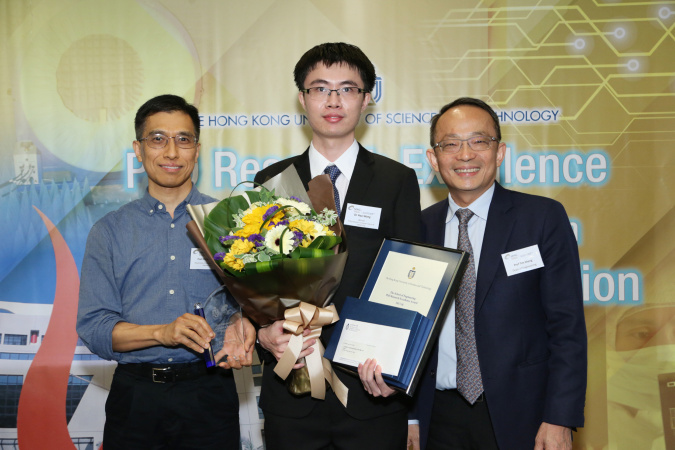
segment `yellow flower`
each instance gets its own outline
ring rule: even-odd
[[[232,244],[230,252],[234,255],[239,255],[243,254],[248,253],[255,247],[253,243],[246,240],[237,240]]]
[[[224,258],[224,263],[226,264],[235,270],[239,271],[243,270],[244,266],[244,265],[241,259],[235,257],[233,253],[227,253]]]
[[[241,219],[247,225],[242,229],[251,230],[255,229],[255,231],[247,231],[245,237],[249,236],[250,234],[259,233],[263,220],[263,216],[272,205],[263,205],[255,208]],[[283,211],[276,213],[264,227],[269,230],[274,227],[270,222],[278,222],[284,219],[284,215]]]
[[[308,247],[314,239],[320,236],[332,236],[335,234],[327,227],[317,222],[301,219],[290,222],[289,227],[293,230],[297,230],[303,232],[303,239],[299,246],[303,247]]]
[[[316,234],[315,222],[299,219],[290,222],[288,227],[292,230],[296,230],[302,232],[303,236],[302,240],[299,244],[300,247],[308,247],[314,239]]]
[[[293,221],[289,223],[289,228],[300,231],[305,235],[309,235],[314,236],[317,230],[315,224],[315,222],[302,219],[298,219]]]
[[[326,236],[334,236],[335,234],[328,226],[324,225],[323,228],[324,232]]]
[[[255,234],[259,233],[261,223],[251,223],[253,224],[248,224],[243,227],[242,229],[235,232],[235,235],[238,236],[246,238],[253,234]]]
[[[256,223],[261,224],[263,215],[266,211],[268,207],[264,206],[260,206],[255,208],[248,214],[243,217],[242,221],[247,224],[251,224]]]

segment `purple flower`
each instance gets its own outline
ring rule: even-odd
[[[298,231],[293,231],[295,242],[295,244],[296,246],[300,244],[300,242],[302,242],[304,236],[302,232]]]
[[[228,235],[226,236],[221,236],[219,237],[219,241],[223,244],[224,244],[228,241],[236,239],[244,239],[240,237],[235,235]]]
[[[298,202],[302,202],[303,201],[299,198],[295,196],[290,196],[290,199],[294,200]]]
[[[247,237],[248,241],[253,243],[257,247],[264,245],[264,237],[260,234],[251,234],[248,238]]]
[[[277,205],[273,205],[266,211],[262,218],[264,222],[265,221],[275,215],[279,208]]]
[[[276,223],[272,222],[270,222],[270,223],[272,227],[281,226],[288,226],[289,222],[288,220],[283,220]]]
[[[226,254],[222,252],[221,252],[214,254],[214,260],[217,261],[223,261]]]

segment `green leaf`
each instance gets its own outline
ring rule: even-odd
[[[298,247],[291,254],[292,259],[307,258],[316,258],[333,255],[335,253],[331,250],[325,249],[317,249]]]
[[[337,236],[318,236],[307,248],[318,249],[331,249],[342,241],[341,237]]]
[[[209,236],[205,239],[209,249],[213,255],[220,252],[227,252],[228,250],[219,240],[217,237],[215,239],[213,236]]]
[[[279,261],[270,260],[272,261],[252,263],[246,264],[244,267],[244,274],[249,275],[259,273],[271,272],[271,271],[275,270],[279,263]]]
[[[258,193],[260,201],[264,202],[265,203],[269,203],[273,202],[276,198],[275,192],[274,190],[270,191],[263,187],[262,188],[260,192],[258,192]]]
[[[234,214],[241,209],[248,209],[249,205],[247,199],[240,195],[221,200],[211,212],[205,217],[204,224],[204,231],[206,242],[212,242],[222,236],[229,235],[230,231],[238,227],[233,218]],[[257,192],[249,191],[246,194],[252,202],[258,200],[259,196]]]

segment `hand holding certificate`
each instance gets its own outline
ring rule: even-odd
[[[464,252],[445,248],[390,239],[386,239],[383,243],[360,298],[348,297],[341,312],[341,318],[326,350],[326,357],[336,363],[352,369],[367,362],[365,370],[374,370],[373,358],[381,366],[383,380],[390,386],[412,395],[419,379],[420,368],[426,361],[459,285],[468,257]]]
[[[348,319],[345,321],[340,342],[334,358],[335,362],[346,364],[354,366],[371,358],[376,358],[385,373],[398,374],[409,335],[411,330],[386,326]]]

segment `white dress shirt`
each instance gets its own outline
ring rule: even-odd
[[[436,381],[436,388],[441,390],[450,389],[456,389],[456,368],[457,360],[455,334],[455,322],[456,318],[455,307],[454,300],[442,328],[439,339],[439,354]],[[474,263],[477,275],[479,262],[489,209],[495,188],[493,184],[490,188],[471,204],[467,207],[474,213],[468,224],[469,239],[474,253]],[[450,195],[448,195],[449,205],[446,221],[444,247],[457,248],[459,231],[459,220],[455,214],[460,207],[454,202]]]
[[[347,191],[354,169],[359,149],[359,144],[355,139],[350,146],[336,161],[332,162],[325,158],[311,143],[309,149],[310,174],[312,178],[323,174],[326,167],[330,165],[336,165],[341,172],[335,181],[335,185],[338,191],[340,199],[340,210],[342,210],[344,205],[344,201]]]

